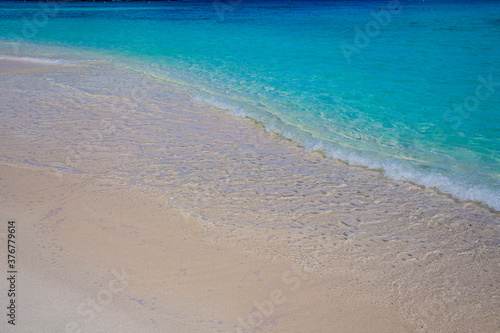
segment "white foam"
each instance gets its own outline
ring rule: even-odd
[[[193,97],[194,101],[200,104],[211,106],[215,107],[219,109],[228,111],[231,115],[244,118],[250,115],[243,107],[239,106],[234,106],[220,100],[213,96],[208,98],[205,98],[199,95]]]
[[[335,149],[329,148],[325,148],[325,144],[319,141],[311,146],[305,148],[309,150],[320,150],[325,152],[326,156],[347,162],[351,165],[362,166],[377,170],[381,170],[386,177],[392,179],[412,182],[430,188],[434,188],[444,193],[450,194],[457,199],[464,201],[475,201],[483,203],[500,212],[500,193],[484,185],[476,185],[468,184],[459,180],[455,180],[435,172],[425,173],[416,169],[413,165],[403,160],[389,159],[378,161],[361,155],[355,152],[349,152],[339,148]]]
[[[52,65],[60,65],[73,66],[76,64],[74,63],[69,61],[58,59],[39,58],[31,57],[24,57],[12,56],[0,55],[1,60],[22,61],[41,64]]]
[[[409,181],[430,188],[434,188],[444,193],[450,194],[457,199],[464,201],[470,200],[480,202],[500,212],[500,192],[483,185],[474,185],[458,180],[453,180],[446,176],[433,172],[428,173],[417,170],[411,163],[404,160],[399,160],[395,157],[379,160],[364,156],[363,152],[358,152],[345,147],[338,146],[331,142],[315,138],[313,134],[284,122],[276,115],[264,110],[258,110],[252,111],[244,107],[230,102],[221,97],[212,96],[207,98],[198,95],[193,98],[197,103],[208,105],[228,111],[232,115],[240,117],[249,117],[262,122],[266,130],[279,133],[286,138],[298,142],[308,151],[323,151],[327,157],[344,161],[351,165],[366,167],[370,169],[381,170],[386,177],[396,180]]]

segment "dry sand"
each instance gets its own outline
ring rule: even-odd
[[[365,290],[355,283],[358,276],[346,271],[320,278],[305,272],[295,264],[281,260],[271,260],[227,246],[221,246],[205,240],[201,229],[195,222],[180,215],[164,197],[101,184],[96,180],[83,175],[65,175],[62,179],[54,173],[0,165],[2,237],[3,248],[9,218],[17,222],[18,290],[16,328],[6,326],[5,317],[2,323],[3,331],[35,332],[237,332],[259,327],[263,332],[411,332],[400,311],[387,299],[380,298],[376,290]],[[5,279],[0,287],[5,290]]]

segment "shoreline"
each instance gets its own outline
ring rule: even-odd
[[[12,60],[0,59],[0,74],[13,72],[25,70],[29,70],[48,66],[48,65],[22,60]]]
[[[263,275],[253,273],[272,263],[265,285],[284,289],[280,276],[291,267],[305,271],[316,282],[283,306],[277,316],[284,318],[275,329],[302,327],[307,331],[324,331],[320,325],[325,321],[362,331],[388,317],[381,328],[401,331],[400,327],[444,330],[456,327],[478,327],[493,332],[496,324],[494,318],[471,319],[479,313],[470,308],[482,300],[482,316],[490,316],[496,308],[493,297],[495,287],[486,287],[497,271],[498,214],[470,202],[458,202],[434,191],[411,184],[382,178],[377,172],[347,165],[304,150],[274,134],[264,132],[250,120],[232,117],[220,110],[199,105],[154,81],[107,68],[106,75],[120,82],[120,92],[101,80],[101,68],[75,66],[70,68],[55,66],[6,75],[3,87],[9,97],[3,136],[1,165],[10,164],[16,168],[2,166],[2,177],[11,182],[2,195],[10,198],[8,211],[53,210],[54,216],[47,214],[52,224],[66,231],[57,233],[57,246],[74,247],[68,258],[85,261],[77,242],[92,243],[100,222],[108,217],[111,224],[102,239],[110,251],[115,247],[121,249],[138,233],[156,243],[148,250],[152,257],[160,251],[162,260],[172,260],[157,233],[164,228],[161,215],[174,214],[183,227],[168,225],[167,229],[184,232],[197,241],[185,247],[178,238],[177,256],[189,253],[203,255],[208,251],[226,260],[225,269],[235,269],[237,276],[253,276],[258,281]],[[246,294],[236,298],[221,286],[222,293],[215,303],[219,305],[230,299],[242,319],[251,311],[256,284]],[[90,273],[98,284],[108,284],[98,264],[112,270],[110,263],[120,262],[119,254],[111,254],[108,263],[86,263],[94,272],[82,272],[77,266],[69,270],[77,281],[86,273]],[[53,200],[32,199],[33,207],[20,205],[19,199],[32,194],[26,189],[18,191],[15,186],[29,179],[42,183],[38,191]],[[176,288],[176,304],[192,318],[199,314],[188,311],[183,303],[185,297],[201,302],[198,296]],[[319,301],[321,308],[330,308],[332,317],[321,320],[320,309],[308,320],[303,311]],[[141,234],[139,212],[157,222]],[[193,287],[210,279],[220,279],[202,270]],[[238,266],[234,253],[256,261]],[[20,100],[21,92],[38,90],[44,93]],[[190,260],[194,269],[201,269],[208,258]],[[68,194],[81,197],[80,206],[63,198]],[[258,301],[271,299],[272,288],[259,295]],[[47,261],[62,262],[53,252],[44,254]],[[132,250],[132,265],[145,265]],[[382,305],[381,313],[369,312],[375,302]],[[351,309],[351,314],[341,320],[342,306]],[[112,204],[94,199],[104,192]],[[148,279],[144,276],[136,293],[141,294]],[[64,167],[83,172],[79,175],[62,172]],[[158,208],[149,201],[162,203],[161,213],[151,214]],[[358,321],[357,305],[368,322]],[[469,268],[464,279],[457,279],[463,267]],[[47,177],[58,180],[59,187],[50,186]],[[436,313],[426,313],[427,306],[442,309]],[[224,319],[224,326],[232,319],[233,330],[238,318]],[[461,300],[460,304],[447,304],[453,297]],[[119,221],[135,215],[129,225]],[[135,248],[149,245],[138,241]],[[60,185],[68,181],[76,188]],[[454,324],[449,318],[461,315]],[[60,219],[59,207],[67,217]],[[273,298],[278,304],[282,299],[274,294]],[[38,267],[38,271],[47,274],[47,269]],[[143,94],[133,93],[138,86]],[[86,236],[76,237],[77,230]],[[44,216],[30,218],[35,222]],[[478,286],[470,283],[473,276]],[[441,286],[443,278],[450,282]],[[338,299],[348,303],[335,304]],[[42,239],[48,236],[38,232]],[[323,292],[332,289],[328,296]]]
[[[458,179],[436,173],[426,174],[412,167],[408,169],[396,159],[378,160],[365,157],[356,150],[352,151],[342,149],[338,150],[329,142],[322,139],[309,138],[309,133],[300,133],[300,129],[291,139],[286,135],[290,132],[295,132],[297,128],[286,124],[277,118],[278,125],[273,119],[261,120],[269,116],[250,111],[243,111],[230,104],[236,101],[228,100],[229,104],[208,99],[200,96],[197,91],[193,91],[181,81],[171,80],[162,76],[152,68],[141,66],[141,69],[135,68],[126,59],[121,59],[118,63],[122,61],[125,68],[138,73],[153,77],[169,85],[178,93],[187,96],[195,101],[196,107],[222,110],[223,112],[235,117],[248,118],[255,122],[266,131],[278,135],[280,140],[289,140],[307,152],[319,153],[330,159],[342,162],[351,167],[358,167],[379,173],[385,178],[393,181],[413,184],[449,197],[461,203],[474,203],[488,209],[493,213],[500,214],[497,201],[490,198],[496,198],[495,188],[488,188],[481,184],[467,184]],[[58,59],[31,58],[36,61],[32,61],[27,57],[18,57],[19,59],[8,59],[10,66],[25,63],[29,68],[31,65],[39,67],[64,65],[62,66],[73,66],[79,63],[82,59],[77,60],[72,58],[77,54],[65,55],[64,60]],[[139,95],[147,87],[141,81],[138,85]],[[94,53],[90,53],[85,56],[91,56],[94,62],[101,62],[94,59],[100,55]],[[112,58],[108,58],[101,63],[109,63]]]

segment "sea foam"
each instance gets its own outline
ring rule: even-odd
[[[49,65],[55,65],[74,66],[76,62],[69,61],[67,60],[57,59],[42,58],[34,57],[14,56],[6,55],[0,55],[0,60],[22,61],[40,64]]]
[[[227,111],[231,115],[244,118],[251,118],[261,123],[266,131],[278,133],[287,139],[297,142],[308,152],[319,151],[324,153],[327,157],[340,160],[354,166],[360,166],[381,171],[383,175],[391,179],[411,182],[429,188],[433,188],[450,195],[462,201],[476,201],[487,205],[495,210],[500,212],[500,192],[483,185],[472,185],[465,182],[442,175],[434,171],[426,173],[418,169],[405,159],[399,160],[395,157],[380,160],[364,156],[362,151],[356,151],[325,140],[315,138],[314,133],[307,132],[298,127],[283,121],[279,116],[265,110],[243,106],[234,101],[216,96],[204,97],[196,94],[193,98],[199,104],[210,106]]]

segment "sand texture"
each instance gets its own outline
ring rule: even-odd
[[[15,219],[18,230],[18,316],[15,330],[2,320],[0,330],[31,332],[449,332],[497,332],[499,328],[499,213],[473,202],[459,202],[443,194],[410,183],[388,180],[376,171],[351,166],[302,149],[294,143],[266,131],[251,120],[234,117],[221,110],[199,104],[193,96],[158,78],[101,63],[52,66],[0,60],[0,219],[0,238],[4,243],[8,220]],[[6,279],[1,279],[0,289],[7,289]],[[1,260],[1,271],[6,271],[6,260]]]

